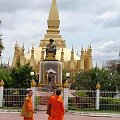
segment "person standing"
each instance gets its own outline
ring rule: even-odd
[[[63,100],[61,95],[61,91],[59,90],[57,90],[55,95],[53,95],[49,98],[48,103],[48,108],[50,109],[49,112],[50,110],[49,115],[51,117],[48,117],[48,120],[63,120],[64,118],[64,105]]]
[[[48,115],[48,120],[51,120],[51,105],[47,104],[47,113],[49,116]],[[48,99],[49,102],[50,97],[55,95],[56,94],[56,90],[58,89],[54,88],[53,89],[53,93]]]
[[[27,93],[27,95],[24,101],[23,108],[22,106],[21,116],[25,117],[24,118],[23,120],[34,120],[33,112],[34,113],[32,102],[32,94],[33,94],[32,90],[28,90]]]

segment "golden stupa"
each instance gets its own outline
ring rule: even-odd
[[[40,40],[40,43],[38,48],[34,48],[34,45],[33,45],[31,50],[29,53],[25,54],[24,53],[24,44],[21,48],[16,42],[15,46],[14,55],[12,63],[12,67],[16,67],[18,61],[21,65],[24,65],[29,62],[30,66],[32,66],[35,71],[35,72],[39,73],[39,70],[40,62],[44,60],[46,55],[45,49],[47,45],[48,44],[50,39],[54,39],[54,43],[56,46],[57,50],[56,55],[56,59],[61,62],[62,62],[62,67],[69,72],[73,73],[77,71],[84,70],[88,70],[92,68],[92,50],[91,45],[86,49],[84,51],[83,46],[80,51],[81,56],[78,56],[78,55],[74,53],[73,46],[71,50],[66,47],[65,39],[64,41],[62,37],[61,38],[59,27],[60,23],[58,10],[57,7],[56,0],[52,0],[52,4],[50,10],[48,20],[47,19],[48,28],[46,32],[47,32],[42,40]]]

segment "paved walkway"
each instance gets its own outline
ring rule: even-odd
[[[87,116],[80,115],[80,114],[66,113],[65,115],[65,119],[63,120],[120,120],[120,118],[115,117],[117,116],[107,117],[93,117],[89,115]],[[20,113],[14,113],[16,112],[12,113],[13,112],[9,113],[11,112],[7,113],[0,113],[0,120],[23,120],[23,119],[20,115]],[[40,111],[34,114],[34,116],[35,120],[47,120],[47,113],[46,115],[45,111]]]

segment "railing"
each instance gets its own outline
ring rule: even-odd
[[[70,94],[64,94],[63,93],[63,98],[66,99],[67,103],[66,102],[64,103],[69,105],[66,107],[70,110],[111,110],[120,111],[120,93],[117,91],[118,92],[101,91],[97,92],[97,89],[96,91],[84,90],[81,90],[77,91],[71,91],[67,92]],[[26,96],[27,89],[21,88],[17,89],[11,88],[4,88],[3,91],[3,96],[1,97],[0,96],[0,101],[2,101],[2,107],[12,107],[21,108],[23,104],[25,96]],[[33,96],[34,104],[34,109],[39,109],[39,106],[42,101],[42,98],[40,96],[46,97],[50,96],[50,93],[45,92],[44,94],[36,88],[34,89],[32,88],[34,92]],[[65,95],[69,97],[66,97],[68,98],[64,97]],[[3,97],[3,100],[1,99]],[[1,93],[0,95],[1,96]]]
[[[100,94],[100,101],[99,99],[100,103],[99,106],[100,110],[111,110],[120,111],[120,93],[118,91],[114,92],[110,91],[101,91]]]
[[[79,91],[71,92],[71,95],[73,96],[69,97],[68,102],[68,109],[71,110],[97,110],[96,107],[96,102],[97,98],[96,93],[98,91],[85,91],[81,90]],[[99,107],[98,111],[99,110],[105,110],[120,111],[120,94],[117,90],[117,92],[107,91],[100,91],[99,96],[98,95],[99,99],[98,105]]]
[[[3,91],[3,107],[22,107],[24,100],[25,97],[27,92],[27,89],[19,88],[20,89],[12,88],[5,88]]]
[[[85,91],[81,90],[79,91],[71,92],[71,94],[72,96],[68,98],[68,109],[73,110],[82,110],[80,109],[88,110],[92,109],[93,111],[95,109],[95,105],[96,95],[95,91]]]

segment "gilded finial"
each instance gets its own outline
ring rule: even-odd
[[[31,87],[35,87],[36,85],[36,81],[35,83],[34,78],[31,82]]]
[[[28,54],[29,52],[29,47],[28,49]]]
[[[74,51],[73,48],[73,44],[72,47],[72,53]]]
[[[100,88],[100,84],[98,82],[96,85],[96,89],[99,90]]]
[[[15,47],[18,47],[17,41],[16,40]]]
[[[81,50],[82,52],[83,50],[83,44]]]
[[[22,48],[24,49],[24,42]]]
[[[34,49],[34,42],[32,45],[32,49]]]
[[[90,50],[91,48],[91,42],[90,44]]]
[[[2,80],[0,80],[0,87],[4,86],[4,81]]]

